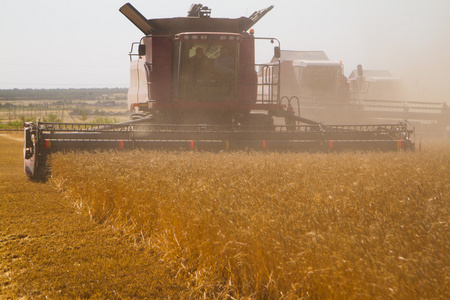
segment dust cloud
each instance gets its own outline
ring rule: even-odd
[[[361,27],[361,34],[366,36],[362,40],[365,60],[376,68],[390,70],[394,76],[401,78],[407,94],[405,101],[445,102],[450,105],[450,60],[449,56],[450,46],[450,19],[446,17],[444,11],[448,11],[449,4],[442,1],[428,2],[422,1],[408,5],[397,3],[384,7],[393,11],[384,13],[387,20],[377,19],[378,23],[373,23],[373,18]]]

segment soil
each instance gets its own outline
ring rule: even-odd
[[[85,215],[77,213],[76,209],[65,199],[50,182],[33,182],[23,173],[22,142],[21,134],[0,134],[0,299],[83,298],[164,298],[176,295],[176,287],[161,281],[163,269],[157,256],[145,248],[136,244],[118,231],[103,224],[94,223]]]

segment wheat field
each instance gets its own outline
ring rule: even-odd
[[[449,232],[450,164],[450,148],[447,142],[415,152],[367,153],[331,153],[325,154],[242,152],[233,153],[132,151],[127,152],[59,153],[52,156],[50,162],[52,175],[49,181],[78,211],[88,215],[91,219],[127,236],[131,242],[154,253],[166,268],[158,275],[161,281],[176,287],[180,298],[237,299],[412,299],[427,298],[444,299],[450,297],[450,236]]]

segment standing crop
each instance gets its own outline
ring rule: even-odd
[[[168,284],[180,286],[180,295],[187,297],[232,298],[417,298],[444,298],[449,296],[450,252],[449,220],[450,150],[444,148],[416,153],[353,153],[327,154],[238,152],[231,153],[167,152],[124,152],[55,154],[51,159],[52,181],[79,210],[89,214],[94,221],[104,223],[127,234],[135,241],[157,252],[171,276]]]

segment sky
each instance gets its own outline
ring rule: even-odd
[[[197,2],[177,0],[152,1],[148,0],[128,0],[132,5],[148,19],[186,16],[191,3],[201,3],[212,9],[212,17],[236,18],[250,15],[255,11],[274,4],[274,9],[254,25],[255,37],[277,37],[283,50],[324,51],[330,59],[343,61],[347,77],[360,63],[364,69],[387,70],[403,80],[405,87],[409,89],[412,101],[419,95],[429,101],[450,101],[450,0],[236,0],[204,0]],[[44,88],[78,88],[129,87],[129,53],[132,42],[140,41],[142,34],[118,9],[128,1],[110,0],[82,0],[72,1],[50,0],[0,0],[0,89],[25,88],[39,89]],[[268,62],[272,57],[274,45],[266,44],[258,45],[258,62]]]

